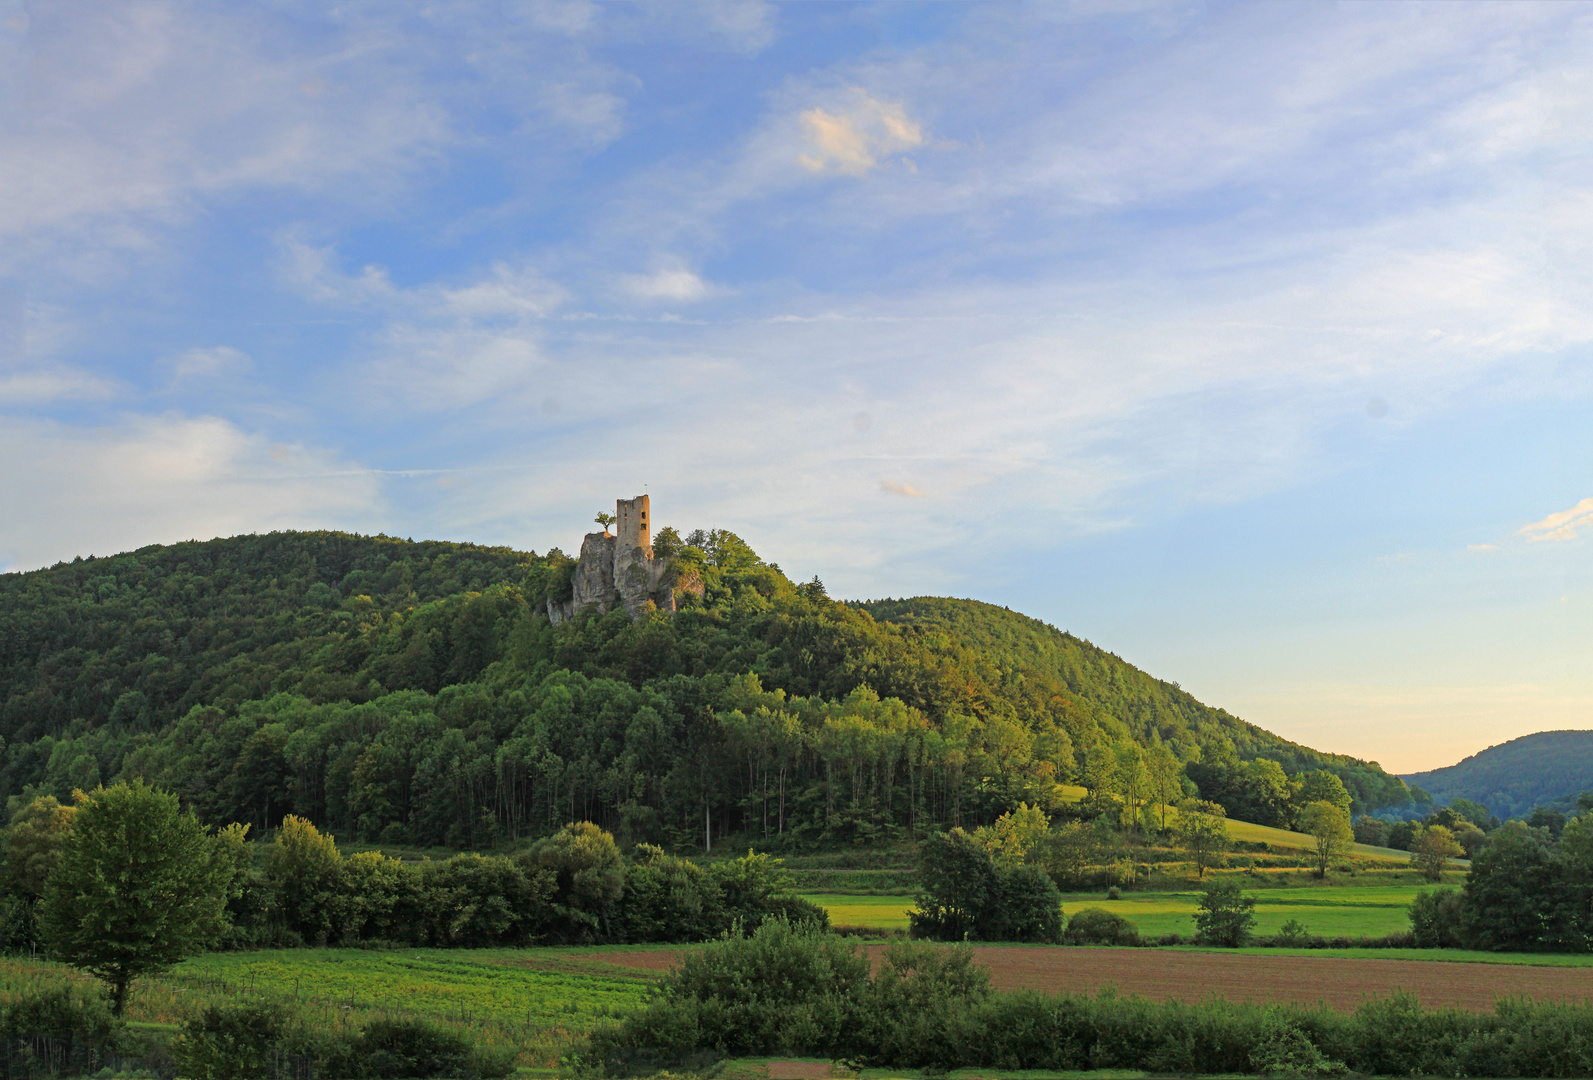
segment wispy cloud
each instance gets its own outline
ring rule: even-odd
[[[0,520],[0,547],[25,569],[77,554],[110,554],[150,543],[295,527],[368,529],[382,522],[380,480],[330,451],[299,443],[282,443],[214,417],[129,417],[113,427],[88,429],[52,422],[8,419],[0,428],[0,503],[8,508]]]
[[[861,88],[853,88],[851,101],[834,113],[818,107],[803,111],[798,118],[807,149],[796,158],[804,168],[813,173],[831,172],[851,176],[862,176],[877,168],[881,160],[924,145],[922,126],[908,117],[903,104],[877,100]]]
[[[1530,541],[1559,541],[1576,539],[1581,529],[1593,526],[1593,497],[1582,500],[1568,510],[1553,513],[1538,521],[1522,527],[1519,532]]]
[[[904,483],[888,480],[881,480],[880,485],[881,490],[887,493],[912,498],[918,498],[923,496],[924,492],[918,488]]]

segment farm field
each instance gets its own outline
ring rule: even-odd
[[[992,986],[998,990],[1037,990],[1055,993],[1094,993],[1108,987],[1154,1000],[1197,1000],[1213,995],[1236,1001],[1275,1001],[1353,1009],[1368,995],[1382,996],[1397,990],[1411,991],[1428,1008],[1451,1007],[1488,1012],[1500,996],[1528,996],[1540,1000],[1593,1001],[1593,957],[1582,957],[1580,964],[1542,965],[1538,956],[1518,954],[1477,963],[1478,954],[1444,949],[1452,957],[1444,960],[1394,958],[1381,950],[1363,950],[1359,956],[1336,955],[1330,950],[1291,950],[1130,949],[1047,946],[972,945],[975,960],[990,971]],[[609,960],[648,971],[666,971],[675,958],[669,951],[656,950],[644,953],[612,953]],[[867,950],[877,957],[884,949],[876,944]]]
[[[1367,886],[1313,886],[1264,888],[1246,893],[1256,897],[1256,933],[1275,934],[1287,920],[1299,920],[1310,933],[1328,937],[1377,937],[1409,930],[1406,910],[1420,887],[1415,882]],[[1063,894],[1063,910],[1067,916],[1087,907],[1099,907],[1132,920],[1147,937],[1176,932],[1187,937],[1194,934],[1194,916],[1201,895],[1196,891],[1127,893],[1119,900],[1109,900],[1099,893]],[[804,898],[829,910],[832,925],[906,931],[913,898],[908,896],[868,896],[812,894]]]

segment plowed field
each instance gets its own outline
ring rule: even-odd
[[[977,961],[990,970],[995,989],[1034,989],[1055,992],[1091,992],[1109,986],[1150,999],[1195,1001],[1212,995],[1239,1001],[1325,1002],[1338,1009],[1352,1009],[1369,995],[1382,996],[1400,988],[1414,993],[1424,1006],[1490,1011],[1497,996],[1526,995],[1540,1000],[1593,1001],[1593,968],[1578,968],[1409,960],[1265,955],[1167,950],[974,946]],[[601,962],[661,972],[672,966],[678,953],[661,951],[603,953]]]

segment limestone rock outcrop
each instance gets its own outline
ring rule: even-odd
[[[655,557],[650,540],[648,495],[629,500],[617,500],[617,535],[590,533],[583,538],[579,560],[571,580],[572,594],[566,601],[547,600],[548,617],[556,626],[588,606],[604,613],[620,603],[633,620],[652,610],[674,613],[677,609],[677,593],[692,592],[701,595],[703,586],[694,573],[681,580],[671,559]]]

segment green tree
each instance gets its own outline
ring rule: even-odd
[[[1195,918],[1197,942],[1224,947],[1239,947],[1247,940],[1254,924],[1254,898],[1243,896],[1239,882],[1231,877],[1215,879],[1204,888]]]
[[[1182,766],[1171,750],[1164,745],[1154,745],[1146,754],[1146,764],[1150,779],[1150,793],[1156,804],[1160,830],[1164,835],[1167,831],[1167,811],[1181,791]]]
[[[1179,814],[1174,826],[1174,841],[1185,853],[1197,869],[1197,876],[1202,878],[1207,870],[1222,866],[1231,842],[1223,807],[1215,803],[1186,799],[1178,805]]]
[[[1301,812],[1314,802],[1327,802],[1336,806],[1348,815],[1351,809],[1352,797],[1342,781],[1337,775],[1326,770],[1314,770],[1294,777],[1291,803]]]
[[[955,941],[977,937],[984,914],[999,891],[993,860],[983,844],[960,828],[928,837],[920,844],[919,893],[915,910],[909,913],[913,935]]]
[[[592,822],[573,822],[537,843],[529,853],[532,865],[554,872],[556,882],[553,897],[555,912],[562,924],[561,935],[567,942],[599,940],[608,934],[615,906],[623,894],[625,875],[623,859],[612,834]]]
[[[1324,878],[1331,863],[1349,851],[1355,840],[1347,810],[1328,801],[1316,801],[1306,805],[1297,813],[1297,828],[1314,838],[1318,878]]]
[[[610,527],[614,524],[616,520],[615,516],[606,512],[600,512],[594,517],[594,522],[602,527],[606,536]]]
[[[267,857],[267,880],[274,893],[275,909],[285,929],[307,944],[325,944],[333,932],[335,915],[340,906],[343,889],[344,863],[331,834],[322,834],[310,821],[289,814],[284,819]]]
[[[1459,857],[1464,851],[1449,829],[1441,825],[1433,825],[1423,828],[1411,845],[1412,863],[1429,881],[1438,881],[1448,865],[1449,859]]]
[[[55,867],[61,847],[70,831],[75,811],[75,807],[63,805],[53,796],[44,796],[33,801],[17,812],[6,835],[6,859],[5,874],[9,891],[35,900],[42,897],[49,874]]]
[[[58,861],[48,879],[40,915],[41,929],[53,955],[102,979],[109,987],[113,1014],[122,1015],[129,985],[138,977],[158,973],[207,946],[227,929],[226,903],[237,871],[232,852],[207,831],[192,812],[181,812],[177,797],[136,780],[80,795],[71,829],[61,847]]]

